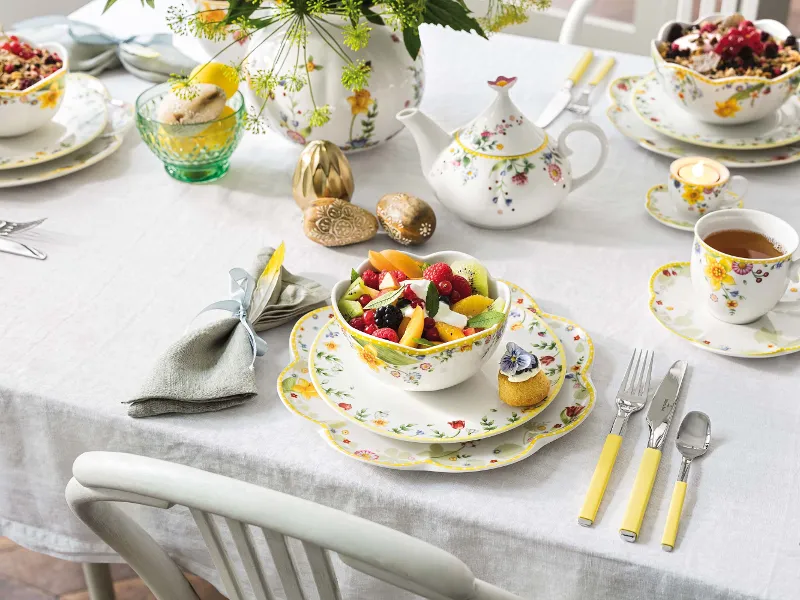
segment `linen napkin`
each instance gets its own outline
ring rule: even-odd
[[[315,281],[293,274],[283,267],[283,244],[277,250],[267,247],[259,252],[250,271],[235,268],[231,272],[232,298],[211,305],[208,309],[228,310],[231,314],[217,321],[192,330],[168,348],[158,360],[136,397],[128,402],[128,415],[137,418],[172,413],[198,413],[216,411],[242,404],[258,393],[254,371],[255,356],[266,352],[266,343],[253,332],[267,330],[297,319],[302,315],[323,305],[329,293]]]

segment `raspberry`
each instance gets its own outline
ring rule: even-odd
[[[423,273],[423,278],[432,281],[437,284],[442,281],[449,281],[453,276],[451,267],[445,263],[440,262],[432,265],[425,269]]]
[[[373,335],[378,329],[376,325],[374,324],[368,324],[365,328],[364,332],[369,335]]]
[[[708,32],[712,32],[716,30],[717,28],[717,24],[712,22],[705,22],[700,26],[700,31],[704,33]]]
[[[374,289],[378,289],[379,285],[379,276],[377,272],[372,270],[366,270],[361,276],[363,281],[366,286]]]
[[[350,326],[360,331],[364,331],[366,324],[363,317],[357,317],[350,320],[349,323]]]
[[[472,293],[471,286],[467,279],[462,276],[458,275],[454,275],[451,281],[453,291],[458,292],[460,298],[469,297]]]
[[[365,320],[366,325],[376,325],[375,314],[375,310],[370,309],[364,312],[363,316],[364,322]]]
[[[377,338],[384,339],[391,342],[398,342],[399,338],[397,332],[391,328],[385,327],[376,330],[372,335]]]
[[[452,283],[446,280],[441,282],[437,283],[437,288],[440,294],[445,296],[450,295],[453,289]]]
[[[424,338],[430,341],[440,341],[441,339],[439,334],[435,327],[426,328],[423,333]]]
[[[362,307],[366,306],[372,299],[370,295],[366,294],[364,294],[358,298],[358,302],[360,303]]]
[[[460,293],[454,289],[451,293],[449,297],[451,305],[456,303],[457,302],[462,299],[462,297]]]
[[[4,66],[4,70],[6,73],[10,73],[14,71],[15,70],[15,66],[11,64],[7,64]]]
[[[410,301],[410,306],[413,308],[420,307],[424,310],[425,306],[425,302],[419,298],[415,298]]]
[[[425,317],[424,322],[424,329],[427,330],[433,328],[435,328],[435,321],[436,320],[431,317]]]
[[[408,278],[406,274],[399,270],[393,270],[395,271],[391,271],[391,273],[396,283],[400,284],[399,283],[407,280]]]
[[[404,290],[402,295],[404,299],[411,301],[412,301],[419,298],[411,288],[410,286],[405,286]]]

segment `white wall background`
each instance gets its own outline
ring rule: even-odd
[[[52,14],[60,14],[67,15],[88,2],[88,0],[0,0],[0,23],[7,27],[16,22],[27,18]],[[124,0],[127,1],[138,1],[136,0]]]

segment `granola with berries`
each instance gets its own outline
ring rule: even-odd
[[[669,29],[666,41],[659,46],[659,52],[666,61],[687,67],[714,79],[736,76],[750,76],[771,79],[778,77],[800,66],[800,54],[795,36],[789,35],[786,39],[780,40],[757,28],[739,13],[725,18],[711,19],[686,27],[676,23]]]
[[[57,71],[63,67],[63,59],[56,53],[43,48],[36,48],[14,35],[8,37],[4,43],[0,44],[0,90],[22,91],[34,85]]]

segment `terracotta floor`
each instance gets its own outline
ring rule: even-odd
[[[7,538],[0,537],[0,600],[89,600],[80,564],[60,560],[19,547]],[[155,600],[153,596],[144,584],[127,565],[118,564],[111,566],[117,600]],[[188,573],[187,577],[201,600],[227,600],[213,586],[204,580]]]

